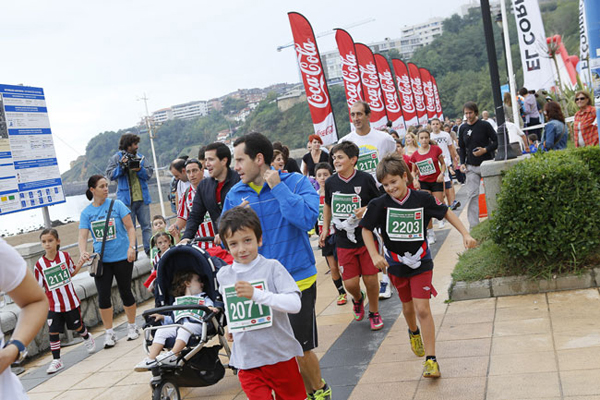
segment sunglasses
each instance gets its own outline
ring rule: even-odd
[[[582,101],[587,99],[584,97],[579,97],[574,100],[578,101]]]

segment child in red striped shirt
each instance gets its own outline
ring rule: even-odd
[[[68,329],[76,331],[84,340],[84,344],[88,352],[92,353],[95,349],[95,343],[93,338],[87,330],[81,316],[80,303],[72,283],[71,278],[79,272],[83,263],[81,260],[76,266],[67,252],[59,251],[60,243],[58,232],[54,229],[44,229],[40,235],[41,243],[45,253],[37,262],[34,268],[34,275],[40,286],[45,290],[49,303],[48,319],[50,342],[53,359],[46,372],[52,374],[64,368],[60,355],[60,341],[59,334],[63,333],[65,322]]]

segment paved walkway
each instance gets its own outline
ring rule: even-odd
[[[339,308],[335,303],[337,293],[329,277],[324,260],[318,255],[318,291],[317,308],[320,346],[317,350],[324,376],[334,387],[334,400],[348,399],[437,399],[452,400],[541,399],[600,400],[600,292],[596,289],[446,303],[452,270],[463,247],[460,234],[448,225],[438,233],[439,241],[433,247],[435,255],[434,285],[439,294],[431,303],[436,324],[437,354],[443,377],[438,380],[426,380],[421,377],[423,360],[415,357],[410,349],[400,304],[396,296],[380,303],[386,327],[383,332],[370,332],[368,321],[353,322],[350,304]],[[75,365],[42,382],[43,372],[51,360],[50,354],[27,364],[27,372],[20,377],[28,386],[31,399],[150,399],[149,373],[135,373],[132,367],[144,357],[141,340],[128,342],[121,338],[113,349],[99,351],[88,357],[77,355],[84,352],[81,345],[65,348],[65,359],[72,351]],[[210,388],[181,388],[182,398],[222,400],[246,399],[236,378],[229,370],[224,379]],[[98,337],[102,332],[97,328],[94,336]],[[115,323],[124,323],[122,315]],[[463,212],[460,219],[467,223]],[[141,308],[152,306],[149,302]]]

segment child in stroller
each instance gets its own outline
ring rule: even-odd
[[[139,372],[145,371],[155,367],[159,361],[164,366],[177,366],[179,362],[179,354],[187,345],[191,335],[202,335],[202,313],[195,313],[190,310],[175,311],[173,316],[158,314],[151,314],[150,318],[170,326],[156,332],[147,358],[139,363],[134,369]],[[172,289],[175,297],[175,304],[203,304],[216,313],[220,312],[217,308],[212,307],[213,303],[203,290],[204,286],[202,278],[197,273],[181,271],[175,275]],[[175,338],[175,343],[171,350],[157,359],[169,338]],[[183,326],[173,325],[177,323]]]
[[[142,369],[142,365],[146,360],[136,366],[136,370],[149,370],[153,373],[150,383],[153,390],[153,399],[180,399],[179,387],[200,387],[213,385],[223,378],[225,370],[220,358],[219,350],[224,349],[223,356],[230,357],[231,352],[225,336],[225,319],[224,312],[215,312],[224,306],[217,288],[216,272],[218,268],[227,264],[220,259],[211,256],[193,243],[182,246],[175,246],[168,250],[160,260],[157,269],[157,277],[155,283],[155,303],[157,308],[147,310],[142,314],[146,321],[144,329],[144,348],[150,360],[155,357],[156,362]],[[200,310],[204,313],[200,318],[201,323],[187,321],[199,329],[189,333],[190,337],[187,343],[171,338],[165,341],[164,348],[170,348],[172,354],[168,353],[162,358],[159,354],[162,348],[161,330],[172,331],[174,326],[180,332],[190,328],[184,325],[157,325],[155,314],[164,315],[166,322],[170,322],[167,317],[176,312],[184,311],[190,319],[189,313]],[[187,293],[193,294],[204,293],[195,299],[195,304],[178,304],[177,295],[173,290],[176,280],[183,280]],[[218,344],[208,344],[216,337]],[[199,304],[203,299],[205,304]],[[182,345],[183,349],[177,354]],[[174,319],[181,320],[173,315]]]

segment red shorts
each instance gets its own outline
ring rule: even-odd
[[[239,370],[238,377],[244,392],[249,400],[259,400],[272,399],[272,391],[275,391],[276,399],[287,400],[305,400],[307,397],[306,391],[302,377],[300,373],[298,364],[295,358],[291,358],[290,360],[246,370]]]
[[[366,247],[363,246],[359,248],[337,248],[338,263],[343,280],[348,280],[357,276],[374,275],[378,274],[379,270],[374,265]]]
[[[392,283],[396,288],[402,303],[409,303],[413,298],[426,299],[437,296],[437,292],[432,284],[432,279],[433,271],[429,270],[417,275],[410,277],[398,277],[390,274],[389,277]]]

